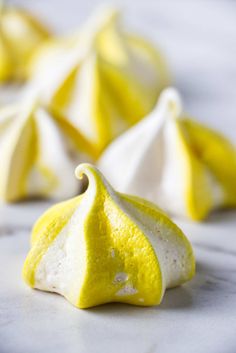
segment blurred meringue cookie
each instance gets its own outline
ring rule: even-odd
[[[58,114],[51,110],[41,105],[37,101],[31,102],[26,102],[5,107],[0,110],[0,162],[1,166],[0,183],[0,199],[7,202],[12,202],[33,197],[60,199],[72,196],[78,193],[79,185],[73,177],[73,170],[79,161],[90,161],[95,155],[94,149],[89,142],[85,140],[73,125]]]
[[[163,212],[154,205],[140,198],[117,193],[103,176],[94,166],[87,164],[82,164],[75,170],[78,178],[85,174],[88,179],[88,187],[84,194],[54,206],[45,213],[36,223],[33,230],[31,242],[32,246],[24,264],[23,273],[24,279],[29,286],[46,291],[59,293],[75,306],[81,308],[87,308],[97,305],[110,302],[121,302],[143,306],[157,305],[161,302],[166,289],[180,285],[193,277],[195,272],[195,260],[191,245],[183,233]]]
[[[126,34],[120,26],[118,12],[111,8],[103,8],[85,24],[79,33],[67,38],[51,41],[51,44],[42,47],[32,62],[32,85],[39,89],[43,101],[51,104],[59,110],[78,127],[83,134],[97,147],[98,152],[102,151],[109,142],[152,110],[162,89],[168,85],[169,77],[164,59],[160,53],[147,41],[137,36]]]
[[[195,220],[200,220],[205,218],[211,210],[223,207],[236,207],[236,148],[225,137],[205,126],[188,118],[182,111],[181,99],[176,90],[169,88],[162,93],[157,106],[152,113],[113,142],[105,151],[98,162],[99,168],[111,182],[117,190],[140,196],[157,203],[161,207],[175,215],[182,215]]]
[[[38,20],[25,10],[9,6],[5,6],[4,4],[0,4],[0,81],[18,80],[17,81],[27,78],[28,67],[32,56],[37,47],[50,36],[49,31]]]

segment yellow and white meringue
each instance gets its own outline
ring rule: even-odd
[[[47,211],[35,224],[32,234],[32,246],[24,265],[23,272],[24,279],[29,286],[46,291],[59,293],[75,306],[81,308],[86,308],[109,302],[121,302],[143,306],[158,305],[161,301],[166,289],[179,285],[191,279],[195,272],[195,262],[193,253],[190,243],[180,229],[155,205],[137,197],[117,193],[96,168],[89,164],[81,164],[76,170],[76,174],[79,179],[85,174],[88,179],[88,187],[84,194],[54,206]]]
[[[21,80],[27,77],[29,63],[34,52],[42,42],[49,38],[49,32],[38,20],[25,10],[6,6],[0,4],[0,82],[11,80]]]
[[[55,40],[41,49],[35,57],[32,63],[32,85],[39,89],[43,101],[51,104],[59,110],[78,127],[83,134],[97,147],[98,152],[102,151],[107,144],[116,136],[138,121],[153,108],[161,91],[170,82],[165,62],[160,53],[147,41],[137,36],[126,34],[121,27],[119,21],[119,16],[116,10],[109,8],[105,8],[93,16],[84,26],[79,33],[68,38]]]
[[[195,220],[200,220],[205,218],[211,210],[221,207],[236,207],[236,149],[228,140],[218,133],[199,123],[188,118],[182,111],[181,99],[176,90],[169,88],[163,92],[157,106],[153,112],[136,125],[114,141],[105,151],[98,163],[99,168],[111,182],[117,190],[140,196],[157,203],[166,210],[177,215],[183,215]]]
[[[29,103],[29,101],[22,103],[5,107],[0,110],[0,162],[1,166],[0,183],[0,199],[8,202],[12,202],[31,197],[45,197],[59,199],[70,197],[77,194],[79,186],[72,174],[75,167],[79,161],[90,161],[95,154],[93,147],[82,136],[72,124],[58,114],[35,101]]]

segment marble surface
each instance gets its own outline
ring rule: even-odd
[[[199,224],[178,220],[179,224],[192,242],[197,260],[197,274],[193,280],[179,288],[167,291],[160,307],[142,308],[119,304],[110,304],[87,310],[79,310],[70,305],[63,297],[30,289],[21,281],[21,270],[23,262],[29,247],[30,228],[35,220],[42,211],[48,207],[47,203],[31,203],[0,208],[0,276],[1,280],[0,293],[0,353],[23,353],[60,352],[75,353],[128,352],[132,353],[185,352],[207,353],[216,352],[234,353],[236,346],[235,332],[236,328],[236,212],[232,211],[214,214],[207,222]]]
[[[77,310],[60,296],[31,290],[21,281],[21,268],[29,246],[29,235],[33,222],[50,204],[42,203],[24,203],[11,206],[0,206],[0,353],[34,353],[55,352],[78,353],[151,353],[164,352],[186,353],[236,353],[236,212],[232,211],[213,214],[206,222],[199,224],[178,219],[176,222],[181,226],[192,242],[197,260],[197,272],[194,280],[179,288],[167,291],[163,302],[159,307],[149,308],[141,308],[117,304],[106,305],[88,310]],[[235,19],[236,3],[232,1],[190,0],[142,1],[117,1],[122,4],[130,27],[145,33],[158,42],[166,54],[172,69],[175,84],[183,95],[188,110],[200,120],[205,121],[219,129],[236,142],[236,124],[235,113],[236,91],[236,23]],[[69,30],[76,27],[99,2],[94,0],[86,2],[67,0],[67,1],[46,0],[34,1],[21,0],[16,2],[21,3],[38,11],[49,23],[60,31]],[[0,93],[0,104],[4,96]]]

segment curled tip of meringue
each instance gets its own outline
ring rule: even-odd
[[[75,170],[75,175],[78,180],[80,180],[84,178],[82,177],[86,177],[88,182],[86,191],[88,189],[88,185],[90,185],[90,189],[91,188],[95,187],[96,189],[100,186],[103,190],[104,187],[110,191],[108,192],[114,192],[113,188],[100,171],[99,169],[92,164],[88,163],[80,163]]]
[[[76,178],[80,180],[84,178],[82,177],[85,176],[91,181],[91,178],[94,179],[97,177],[99,177],[101,174],[99,170],[93,165],[89,163],[82,163],[78,165],[75,170],[75,174]]]
[[[94,168],[91,164],[87,163],[82,163],[78,165],[75,170],[75,175],[77,179],[82,179],[83,177],[83,175],[87,175],[87,172],[88,174],[90,168]]]

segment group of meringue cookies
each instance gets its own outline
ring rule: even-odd
[[[14,202],[35,198],[66,200],[50,208],[37,222],[33,229],[31,248],[24,265],[23,277],[31,287],[61,294],[77,307],[86,308],[109,302],[122,302],[144,306],[160,304],[166,289],[179,285],[191,279],[195,271],[195,261],[192,248],[188,240],[182,232],[156,204],[171,215],[182,216],[195,220],[204,220],[212,210],[224,207],[236,207],[236,148],[226,138],[209,128],[193,120],[184,112],[180,95],[174,88],[168,88],[170,81],[168,69],[163,57],[153,45],[141,37],[129,34],[123,30],[118,12],[111,8],[105,8],[89,19],[79,31],[67,37],[55,37],[27,12],[3,8],[0,13],[2,24],[0,31],[0,57],[4,58],[0,64],[0,82],[26,80],[20,101],[0,108],[0,160],[2,167],[0,178],[0,197],[3,202]]]
[[[0,158],[6,166],[0,178],[0,198],[12,202],[35,197],[61,199],[75,195],[80,191],[80,186],[73,178],[73,171],[79,162],[85,161],[96,163],[106,146],[116,137],[140,120],[152,110],[162,89],[168,85],[169,79],[165,61],[151,44],[138,36],[130,35],[123,31],[120,24],[118,12],[111,8],[104,8],[85,23],[81,30],[68,37],[58,38],[50,37],[34,50],[30,62],[24,62],[30,77],[23,90],[21,101],[0,108],[0,141],[1,147]],[[31,18],[25,14],[23,19]],[[58,115],[61,121],[58,125]],[[28,36],[23,40],[27,42]]]

